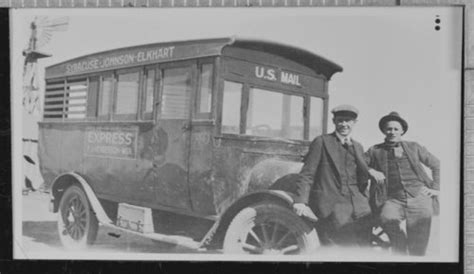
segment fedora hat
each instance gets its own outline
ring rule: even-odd
[[[408,123],[402,118],[400,116],[398,113],[399,112],[392,111],[387,115],[382,117],[379,122],[379,128],[382,132],[384,131],[383,129],[386,123],[390,121],[396,121],[400,123],[404,131],[402,135],[406,133],[408,129]]]

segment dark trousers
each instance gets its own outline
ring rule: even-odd
[[[374,222],[371,214],[363,217],[359,218],[348,223],[341,227],[337,227],[334,223],[334,217],[332,216],[319,220],[316,227],[317,229],[321,244],[326,245],[331,245],[335,244],[339,246],[366,246],[370,245],[370,241],[371,237],[372,229]]]
[[[392,248],[395,253],[402,254],[407,254],[417,256],[421,256],[425,255],[429,239],[430,234],[432,210],[432,198],[420,194],[416,197],[410,197],[405,191],[402,195],[398,194],[393,196],[389,194],[389,199],[386,201],[381,210],[380,217],[383,229],[389,236]],[[406,233],[401,229],[400,224],[404,220],[406,220]]]

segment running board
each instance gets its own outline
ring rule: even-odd
[[[167,243],[174,244],[192,249],[199,249],[201,246],[201,244],[188,237],[175,235],[169,235],[157,233],[144,233],[138,232],[120,227],[109,223],[101,223],[101,225],[106,227],[115,229],[120,231],[129,233],[143,237]]]

